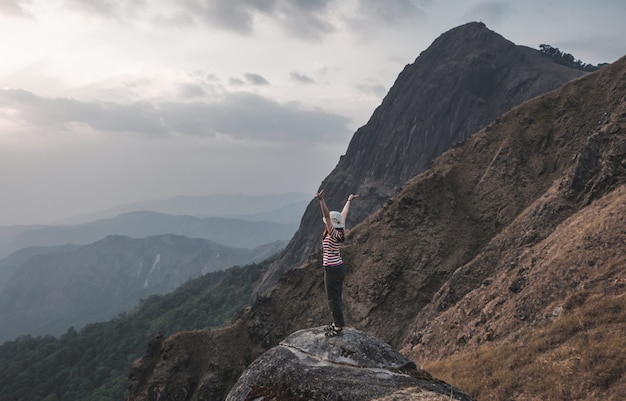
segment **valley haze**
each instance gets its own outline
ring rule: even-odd
[[[123,205],[91,214],[65,219],[65,224],[45,225],[29,225],[0,227],[0,260],[13,252],[30,247],[60,246],[68,244],[83,245],[100,240],[109,235],[125,235],[137,238],[163,234],[185,235],[191,238],[204,238],[225,245],[240,248],[250,249],[276,241],[288,241],[296,231],[304,210],[310,201],[310,195],[301,193],[259,196],[245,196],[241,195],[201,197],[178,197],[167,200],[145,202]]]

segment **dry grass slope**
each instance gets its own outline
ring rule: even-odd
[[[455,355],[445,360],[426,364],[425,368],[435,376],[455,384],[481,401],[501,400],[534,401],[593,400],[620,401],[626,398],[626,334],[623,327],[626,323],[625,298],[623,294],[619,297],[607,299],[601,296],[591,297],[586,304],[562,318],[560,323],[531,332],[520,333],[514,342],[502,342],[498,344],[483,345],[470,351]]]
[[[480,344],[441,360],[424,364],[427,371],[435,376],[456,384],[481,401],[514,399],[518,401],[597,400],[617,401],[626,399],[626,272],[624,268],[626,264],[626,187],[622,186],[607,197],[597,201],[562,225],[550,238],[535,247],[542,249],[542,260],[529,280],[548,284],[554,296],[547,296],[531,292],[527,297],[536,299],[537,316],[534,324],[518,327],[500,340]],[[515,311],[499,311],[504,316]]]

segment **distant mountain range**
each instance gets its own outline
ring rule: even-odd
[[[109,235],[124,235],[135,238],[141,238],[154,235],[165,234],[173,234],[182,235],[192,238],[204,238],[223,245],[249,249],[272,242],[290,239],[297,228],[297,223],[290,223],[284,224],[260,221],[247,221],[239,219],[230,219],[213,217],[201,218],[190,216],[175,216],[146,211],[127,213],[113,218],[101,220],[90,223],[68,226],[49,226],[23,227],[19,230],[15,230],[15,236],[4,243],[0,243],[0,255],[33,246],[53,246],[69,244],[85,245],[100,240]]]
[[[0,287],[0,342],[22,334],[41,335],[62,333],[70,326],[78,328],[90,322],[105,320],[135,307],[141,298],[170,291],[191,278],[217,270],[261,261],[279,252],[295,232],[310,195],[297,193],[280,195],[246,196],[179,197],[163,201],[146,202],[123,206],[75,219],[79,220],[114,215],[80,224],[0,227]],[[224,217],[204,217],[181,214],[166,214],[162,212],[220,215]],[[139,208],[146,210],[127,211]]]
[[[89,218],[94,219],[83,223],[52,225],[41,225],[0,227],[0,258],[24,248],[35,246],[53,246],[71,244],[84,245],[104,238],[109,235],[125,235],[136,238],[162,234],[176,234],[194,238],[204,238],[223,245],[249,249],[278,240],[289,240],[295,232],[311,195],[299,193],[280,195],[250,196],[243,195],[200,197],[180,197],[162,201],[153,201],[121,206],[72,220],[79,221]]]
[[[117,235],[112,235],[89,245],[46,248],[29,248],[0,261],[0,268],[9,273],[0,284],[0,343],[24,334],[37,335],[51,334],[56,335],[63,334],[70,326],[79,329],[88,323],[107,320],[136,306],[142,298],[171,291],[190,279],[212,272],[237,265],[241,266],[265,260],[284,247],[286,241],[278,241],[250,250],[220,245],[205,239],[168,234],[138,239]]]
[[[186,215],[200,217],[224,217],[256,221],[262,220],[271,222],[286,223],[298,223],[302,215],[302,210],[314,195],[297,192],[292,192],[283,194],[253,195],[222,195],[200,196],[178,196],[167,199],[153,200],[124,204],[107,209],[92,213],[69,217],[58,222],[58,224],[69,225],[81,224],[103,219],[111,218],[119,215],[137,211],[150,211],[173,215]]]

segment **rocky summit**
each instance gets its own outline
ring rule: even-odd
[[[226,397],[226,401],[266,400],[279,401],[307,400],[344,401],[392,401],[446,401],[451,400],[472,401],[472,398],[444,382],[436,380],[412,361],[403,356],[386,343],[361,331],[348,328],[339,336],[327,338],[323,326],[293,333],[253,362],[244,372]]]

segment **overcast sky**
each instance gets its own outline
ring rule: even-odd
[[[545,42],[587,63],[613,62],[626,54],[626,2],[622,0],[579,1],[575,0],[481,1],[447,0],[0,0],[0,225],[49,223],[61,218],[100,210],[123,203],[185,195],[238,194],[271,194],[293,192],[314,192],[335,166],[357,128],[365,124],[406,64],[412,63],[440,34],[469,21],[483,21],[487,27],[517,44],[536,48]]]

